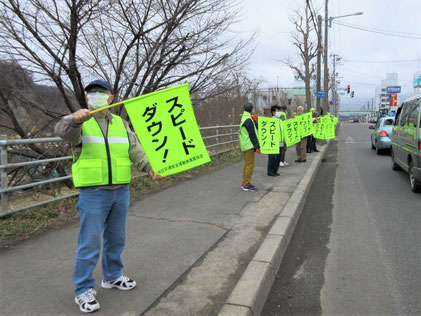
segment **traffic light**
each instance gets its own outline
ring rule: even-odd
[[[347,92],[349,95],[350,91],[350,87],[352,86],[348,85],[347,86]]]
[[[352,91],[351,96],[351,98],[354,98],[354,91]]]

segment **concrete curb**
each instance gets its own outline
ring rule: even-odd
[[[249,264],[224,305],[218,315],[221,316],[253,316],[260,315],[268,295],[273,284],[290,240],[302,211],[306,198],[309,192],[317,171],[324,157],[331,142],[329,141],[309,167],[286,204],[259,248],[251,262]]]

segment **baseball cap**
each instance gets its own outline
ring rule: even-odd
[[[113,94],[113,89],[110,83],[104,80],[100,79],[99,79],[91,82],[86,86],[84,90],[87,92],[89,90],[93,87],[95,86],[99,86],[104,88],[108,90]]]

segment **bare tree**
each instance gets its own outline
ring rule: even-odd
[[[0,130],[22,138],[47,135],[54,120],[66,113],[87,107],[83,89],[88,81],[101,77],[113,83],[117,98],[124,99],[185,82],[189,83],[195,105],[206,102],[206,98],[225,94],[244,93],[243,89],[238,87],[238,75],[244,67],[253,50],[252,43],[255,34],[243,40],[230,31],[231,24],[235,24],[239,6],[237,1],[221,0],[115,0],[111,1],[89,0],[5,0],[0,2],[0,59],[5,62],[0,67]],[[49,158],[60,153],[61,149],[52,149],[37,145],[24,148],[14,148],[10,154],[30,159],[42,157]],[[60,175],[65,175],[65,165],[49,168],[58,170]],[[23,178],[15,175],[13,182]],[[213,107],[218,102],[210,102]]]
[[[253,36],[243,40],[229,35],[229,28],[236,21],[238,2],[225,0],[119,0],[106,2],[97,0],[53,0],[48,2],[37,0],[6,0],[0,5],[1,41],[0,53],[4,56],[8,56],[31,70],[36,76],[54,83],[60,91],[69,110],[73,112],[78,108],[69,96],[70,91],[81,107],[86,107],[83,90],[84,82],[100,77],[113,82],[117,96],[122,99],[150,92],[182,82],[189,82],[193,93],[199,91],[202,98],[217,91],[223,87],[227,90],[236,85],[232,74],[244,67],[252,51],[250,46]]]
[[[293,45],[297,48],[299,59],[287,56],[282,62],[292,69],[305,84],[306,96],[306,103],[308,108],[310,108],[312,103],[311,92],[311,80],[315,72],[315,65],[312,61],[317,55],[317,43],[314,37],[314,25],[312,22],[312,18],[308,4],[307,0],[304,9],[297,9],[290,17],[291,24],[293,23],[295,30],[291,35]]]

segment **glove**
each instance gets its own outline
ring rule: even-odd
[[[255,123],[258,119],[258,115],[256,114],[255,113],[252,117],[253,121],[255,121]]]
[[[261,154],[261,149],[256,149],[256,153],[257,153]]]

